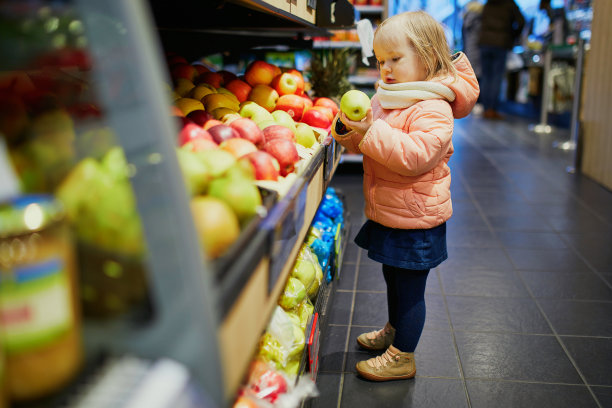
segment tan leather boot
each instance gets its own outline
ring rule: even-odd
[[[414,357],[414,353],[401,352],[392,345],[382,355],[363,361],[357,363],[356,368],[359,374],[366,379],[374,381],[387,381],[413,378],[416,373],[416,367]]]
[[[395,335],[395,330],[388,321],[384,328],[380,330],[361,334],[357,339],[358,344],[362,347],[369,350],[384,350],[388,348],[392,343],[394,339]]]

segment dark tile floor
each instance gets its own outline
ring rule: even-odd
[[[359,333],[380,328],[387,320],[385,288],[380,267],[353,243],[352,239],[364,220],[360,173],[343,164],[331,183],[346,196],[351,230],[340,278],[336,284],[321,345],[320,371],[317,383],[321,396],[311,402],[314,407],[471,407],[476,408],[555,407],[612,407],[612,193],[585,176],[568,173],[565,166],[573,164],[572,153],[552,148],[553,140],[567,140],[569,131],[560,130],[551,135],[538,135],[528,130],[529,121],[516,117],[500,122],[488,122],[478,118],[470,117],[456,122],[454,141],[456,152],[451,160],[454,216],[448,223],[449,259],[430,273],[426,293],[427,317],[422,337],[416,351],[417,375],[414,380],[382,383],[369,382],[356,375],[355,362],[376,355],[357,348],[355,339]]]

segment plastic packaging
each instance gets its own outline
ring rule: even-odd
[[[2,342],[6,354],[7,384],[9,395],[16,401],[28,400],[51,394],[69,382],[81,367],[82,353],[80,318],[73,244],[69,230],[65,224],[63,207],[50,195],[28,195],[13,200],[0,206],[0,313],[2,317]]]

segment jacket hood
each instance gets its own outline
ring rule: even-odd
[[[455,118],[462,118],[466,116],[470,113],[478,98],[480,90],[479,85],[471,65],[467,57],[462,51],[453,56],[453,63],[457,72],[457,76],[438,77],[431,80],[448,87],[455,93],[455,99],[450,104]]]

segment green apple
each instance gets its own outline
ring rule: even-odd
[[[298,308],[297,313],[297,314],[300,319],[300,325],[304,331],[305,329],[307,324],[314,311],[314,306],[309,302],[302,302]]]
[[[280,367],[286,360],[286,352],[278,340],[271,333],[267,332],[262,336],[260,341],[258,354],[261,356],[264,361],[272,363],[277,367]]]
[[[208,190],[208,195],[214,197],[218,198],[226,202],[232,209],[241,223],[249,220],[257,213],[257,209],[262,205],[262,199],[258,188],[252,181],[245,178],[233,178],[224,177],[213,180],[210,184]]]
[[[196,153],[198,157],[209,170],[212,178],[216,178],[220,177],[233,166],[236,164],[236,158],[230,153],[221,149],[213,149],[197,152]]]
[[[291,272],[291,276],[298,279],[303,283],[306,288],[310,288],[314,281],[316,277],[316,271],[314,265],[310,262],[306,260],[298,258]]]
[[[176,148],[177,156],[180,168],[186,183],[189,193],[192,197],[196,195],[203,194],[206,190],[211,177],[209,169],[203,161],[199,159],[197,154],[186,149]]]
[[[283,292],[280,297],[278,303],[283,309],[287,310],[291,310],[295,308],[305,299],[306,295],[306,289],[302,282],[296,278],[289,277],[288,281],[285,287]]]
[[[312,147],[317,141],[315,133],[313,129],[307,124],[300,122],[296,124],[296,129],[295,133],[296,137],[296,141],[301,145],[308,148]]]
[[[272,112],[272,115],[276,123],[283,126],[287,127],[295,133],[296,131],[296,124],[290,114],[282,110],[277,110]]]
[[[370,99],[364,92],[357,90],[350,90],[343,95],[340,102],[340,108],[351,121],[359,121],[365,117],[370,106]]]
[[[277,125],[276,121],[273,119],[269,120],[264,120],[257,122],[256,120],[256,122],[258,126],[262,131],[267,127],[273,125]]]

